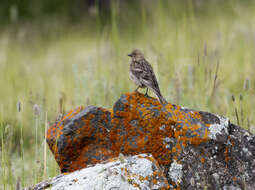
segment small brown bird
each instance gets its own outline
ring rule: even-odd
[[[167,102],[161,94],[157,80],[155,74],[154,74],[152,66],[148,63],[144,57],[144,55],[140,50],[136,49],[134,50],[133,50],[131,54],[129,54],[127,55],[131,57],[130,68],[130,77],[133,82],[139,86],[134,90],[136,91],[140,88],[147,88],[146,91],[145,95],[147,96],[148,88],[154,92],[161,104],[166,104]]]

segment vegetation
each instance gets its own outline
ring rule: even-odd
[[[143,50],[147,59],[153,66],[159,81],[162,93],[169,102],[200,110],[212,112],[229,117],[231,121],[249,130],[255,123],[255,79],[254,74],[255,66],[254,62],[255,58],[255,3],[251,1],[205,1],[162,1],[138,1],[132,5],[122,4],[118,1],[112,1],[110,14],[108,21],[99,16],[97,7],[91,8],[75,23],[60,14],[50,17],[38,17],[8,22],[0,31],[0,164],[0,189],[15,189],[16,183],[20,182],[22,186],[27,186],[59,174],[59,170],[52,155],[46,146],[44,140],[45,127],[53,123],[59,114],[81,105],[94,105],[110,108],[123,92],[132,91],[136,88],[129,78],[129,58],[127,54],[136,47]]]

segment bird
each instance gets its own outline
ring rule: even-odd
[[[130,66],[130,78],[138,87],[134,90],[137,92],[139,88],[146,88],[146,91],[145,96],[148,96],[148,89],[150,89],[156,95],[158,99],[161,104],[166,104],[167,102],[160,92],[160,89],[155,75],[152,67],[148,61],[144,58],[144,55],[141,50],[136,49],[131,52],[128,56],[131,57]]]

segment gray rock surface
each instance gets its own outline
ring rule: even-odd
[[[150,155],[142,154],[141,155],[125,157],[121,155],[117,158],[107,163],[98,164],[92,167],[88,167],[81,170],[76,171],[69,174],[63,174],[52,179],[46,182],[43,182],[34,187],[30,187],[31,189],[40,190],[46,189],[53,190],[112,190],[116,189],[123,190],[137,190],[142,189],[146,190],[153,189],[163,189],[169,188],[168,183],[156,161]]]

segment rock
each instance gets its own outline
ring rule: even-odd
[[[111,145],[108,134],[112,126],[111,121],[111,113],[105,109],[90,106],[85,109],[81,106],[76,109],[72,110],[67,114],[58,122],[54,125],[49,128],[47,134],[47,141],[50,148],[54,155],[56,160],[59,165],[62,172],[69,172],[84,168],[89,164],[93,164],[98,163],[99,159],[101,161],[118,156],[118,153],[115,153],[110,149]]]
[[[112,159],[116,157],[121,153],[124,155],[137,155],[145,153],[151,154],[155,159],[163,170],[171,189],[175,188],[188,189],[255,189],[255,136],[236,125],[230,123],[229,119],[210,113],[188,109],[180,106],[171,104],[161,105],[156,99],[147,97],[138,93],[128,93],[123,95],[115,104],[112,110],[90,106],[85,108],[81,107],[71,111],[67,114],[58,122],[48,129],[47,138],[48,143],[62,172],[70,172]]]
[[[117,158],[115,158],[110,161],[106,163],[98,164],[92,167],[88,167],[74,172],[69,174],[63,174],[45,182],[43,182],[33,187],[30,187],[30,189],[41,190],[45,189],[56,190],[70,190],[87,189],[100,190],[123,189],[136,190],[143,189],[147,190],[152,189],[168,189],[169,185],[162,171],[156,161],[151,155],[141,154],[141,155],[125,157],[121,155]]]

